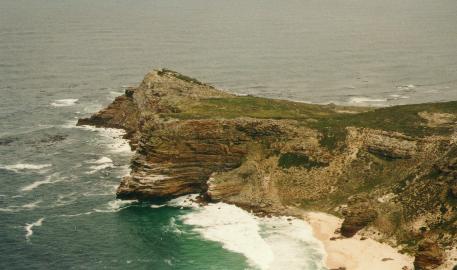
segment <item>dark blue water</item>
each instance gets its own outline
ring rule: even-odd
[[[236,233],[227,238],[207,234],[213,228],[222,228],[209,218],[203,230],[196,230],[196,225],[185,223],[186,217],[197,211],[167,206],[156,208],[131,202],[127,204],[115,200],[114,191],[122,176],[127,173],[130,153],[116,132],[74,127],[75,119],[91,114],[104,106],[123,91],[123,85],[136,85],[150,68],[168,67],[235,92],[307,101],[381,106],[398,104],[457,99],[457,2],[453,0],[432,1],[422,0],[332,0],[290,1],[128,0],[33,0],[1,0],[0,9],[0,269],[239,269],[263,267],[273,253],[277,258],[289,253],[307,263],[292,262],[287,269],[320,269],[321,255],[309,240],[288,239],[286,232],[272,232],[265,221],[258,221],[260,231],[256,241],[268,256],[263,257],[248,250],[236,250]],[[287,240],[295,248],[282,253],[267,244],[274,240]],[[256,225],[244,217],[248,225],[255,229]],[[281,269],[276,261],[271,269]]]

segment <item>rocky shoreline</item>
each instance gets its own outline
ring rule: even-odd
[[[106,108],[90,117],[78,120],[78,125],[89,125],[124,129],[132,147],[136,151],[131,163],[132,173],[123,179],[117,191],[117,196],[123,199],[164,200],[191,193],[200,193],[206,201],[222,201],[253,210],[260,214],[291,214],[291,209],[325,212],[345,219],[340,227],[341,237],[349,238],[361,233],[396,247],[402,252],[415,256],[414,269],[448,269],[456,263],[450,252],[457,244],[457,102],[397,106],[379,109],[328,105],[317,105],[247,96],[236,96],[173,71],[163,69],[148,73],[138,87],[129,89]],[[370,228],[375,229],[377,235],[369,235]]]

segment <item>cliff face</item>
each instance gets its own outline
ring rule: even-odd
[[[161,70],[149,73],[138,87],[129,89],[105,109],[86,119],[81,119],[78,124],[120,128],[127,130],[127,136],[136,152],[131,164],[132,174],[124,178],[117,192],[119,198],[166,199],[190,193],[200,193],[210,200],[228,202],[267,213],[280,212],[290,206],[311,210],[319,210],[345,217],[341,233],[348,238],[367,226],[375,227],[387,238],[396,240],[406,251],[425,250],[422,246],[445,249],[456,245],[457,223],[457,102],[400,106],[378,109],[315,105],[253,97],[239,97],[224,92],[173,71]],[[418,251],[418,269],[430,269],[438,259],[420,257]],[[423,239],[435,244],[420,245]]]

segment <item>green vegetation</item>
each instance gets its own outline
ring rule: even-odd
[[[282,168],[299,167],[303,167],[309,169],[315,167],[320,167],[327,166],[328,164],[310,160],[309,157],[302,153],[286,153],[281,155],[278,161],[278,165]]]
[[[418,113],[425,111],[433,113],[457,113],[457,102],[447,102],[445,103],[433,103],[387,107],[352,115],[344,114],[340,114],[335,117],[327,118],[323,119],[319,125],[323,126],[338,127],[344,127],[348,126],[363,127],[377,129],[382,129],[388,131],[394,131],[401,132],[407,135],[414,136],[422,136],[440,133],[447,133],[451,130],[445,127],[437,128],[432,128],[427,126],[425,120],[420,117]]]
[[[177,118],[184,119],[222,118],[231,119],[241,117],[249,117],[263,119],[284,119],[307,120],[311,118],[317,118],[328,117],[337,114],[328,106],[309,104],[280,100],[248,96],[242,97],[215,98],[199,100],[201,101],[185,108],[181,114],[172,115]]]
[[[203,83],[196,79],[179,73],[168,69],[163,68],[165,69],[160,70],[157,72],[159,76],[166,74],[168,74],[174,76],[174,77],[184,81],[194,83],[199,85],[203,85]]]
[[[181,119],[231,119],[241,117],[248,117],[262,119],[287,119],[296,120],[302,125],[317,129],[322,135],[321,144],[330,149],[338,147],[344,140],[346,136],[346,127],[352,126],[400,132],[412,137],[421,137],[433,134],[449,134],[453,130],[449,127],[428,127],[425,119],[419,117],[419,112],[440,113],[450,113],[457,114],[457,102],[435,103],[396,106],[374,109],[370,108],[311,104],[249,96],[237,97],[203,99],[191,104],[183,104],[180,112],[164,115],[169,117]]]

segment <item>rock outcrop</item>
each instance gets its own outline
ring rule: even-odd
[[[341,235],[345,237],[351,237],[355,235],[359,231],[367,226],[377,218],[378,213],[372,207],[369,202],[358,202],[353,204],[349,207],[343,211],[344,219],[341,228]]]
[[[208,200],[229,202],[265,213],[282,213],[288,206],[327,212],[345,217],[341,230],[342,235],[350,237],[366,227],[373,227],[388,239],[393,238],[409,252],[417,250],[416,265],[421,269],[442,263],[442,259],[437,259],[441,249],[457,245],[457,124],[457,102],[397,106],[378,109],[309,104],[247,96],[236,96],[173,71],[160,70],[149,73],[138,87],[129,89],[106,108],[88,118],[79,120],[78,125],[91,125],[124,129],[132,147],[136,151],[131,163],[132,173],[123,179],[117,191],[118,198],[149,200],[167,199],[190,193],[199,193]],[[425,233],[436,238],[436,245],[419,244],[424,238]]]
[[[415,257],[414,265],[416,270],[430,270],[435,269],[441,265],[444,261],[444,254],[442,250],[437,243],[431,240],[427,239],[420,242],[418,246],[418,250]]]

